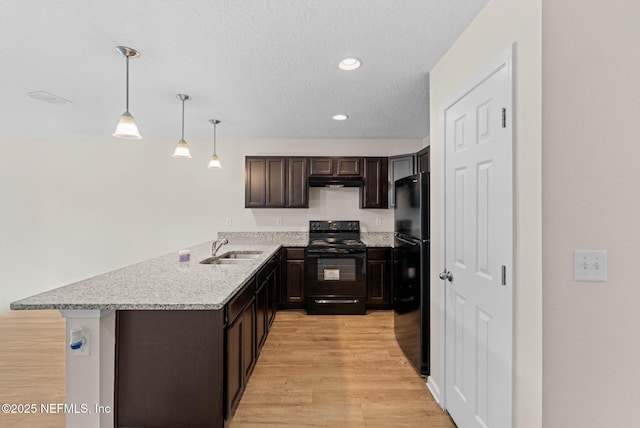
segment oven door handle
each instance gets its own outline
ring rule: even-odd
[[[357,299],[314,299],[315,303],[320,304],[355,304],[359,303],[359,300]]]

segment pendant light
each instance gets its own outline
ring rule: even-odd
[[[216,125],[220,123],[220,121],[215,119],[210,119],[209,122],[214,125],[214,153],[211,158],[208,165],[208,168],[213,169],[218,169],[222,168],[221,163],[217,155],[216,154]]]
[[[184,102],[192,98],[188,95],[182,94],[177,94],[176,97],[182,101],[182,130],[181,139],[178,143],[172,156],[172,157],[177,158],[192,158],[186,141],[184,139]]]
[[[139,132],[133,116],[129,112],[129,59],[139,57],[139,52],[132,48],[121,46],[117,46],[116,49],[120,54],[126,58],[126,111],[121,115],[120,120],[114,133],[113,134],[114,137],[126,139],[141,139],[142,137]]]

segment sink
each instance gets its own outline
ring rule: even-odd
[[[258,257],[263,251],[231,251],[218,256],[219,259],[254,259]]]
[[[202,264],[207,264],[230,265],[238,265],[250,262],[259,256],[263,251],[231,251],[218,256],[210,257],[199,262]]]

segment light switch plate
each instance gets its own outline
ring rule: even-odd
[[[607,280],[607,252],[603,250],[575,250],[575,281],[598,282],[603,282]]]

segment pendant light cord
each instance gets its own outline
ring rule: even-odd
[[[126,59],[126,110],[128,113],[129,109],[129,57],[127,54]]]
[[[216,123],[214,123],[214,155],[216,155]]]
[[[180,139],[184,140],[184,107],[185,99],[182,99],[182,138]]]

